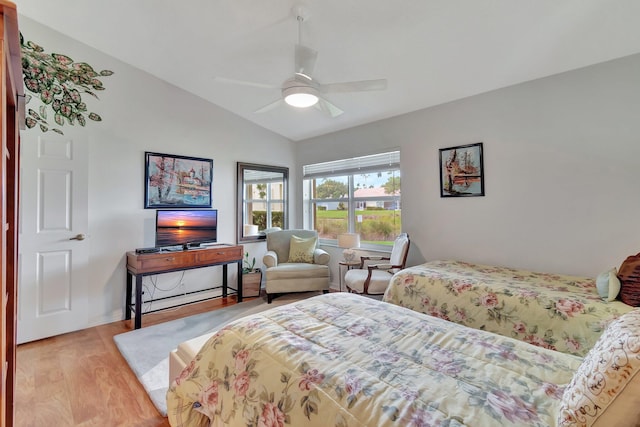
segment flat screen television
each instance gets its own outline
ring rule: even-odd
[[[197,246],[202,243],[210,243],[217,242],[217,210],[213,209],[208,210],[194,209],[190,210],[187,209],[183,210],[156,210],[156,237],[155,241],[156,247],[162,247],[182,245],[185,248]]]

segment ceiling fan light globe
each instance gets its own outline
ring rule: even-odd
[[[299,108],[306,108],[310,107],[314,105],[318,102],[318,98],[315,94],[299,92],[297,93],[293,93],[286,95],[284,99],[287,104]]]

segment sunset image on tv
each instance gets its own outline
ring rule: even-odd
[[[207,242],[217,242],[217,210],[203,210],[199,211],[191,210],[157,210],[156,231],[156,246],[164,246],[183,245]]]

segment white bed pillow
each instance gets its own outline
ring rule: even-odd
[[[600,274],[596,279],[596,285],[598,293],[605,301],[614,301],[617,297],[621,289],[621,283],[617,276],[617,270],[614,266],[614,268]]]
[[[621,316],[610,324],[586,356],[563,393],[562,402],[558,416],[558,427],[607,427],[611,426],[622,427],[636,427],[640,418],[640,309],[636,309]]]

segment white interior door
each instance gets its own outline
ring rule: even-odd
[[[21,152],[21,191],[19,253],[20,257],[18,329],[18,342],[23,343],[88,327],[88,312],[87,273],[89,243],[87,239],[88,215],[88,163],[87,142],[50,132],[39,136],[34,130],[22,133]]]

